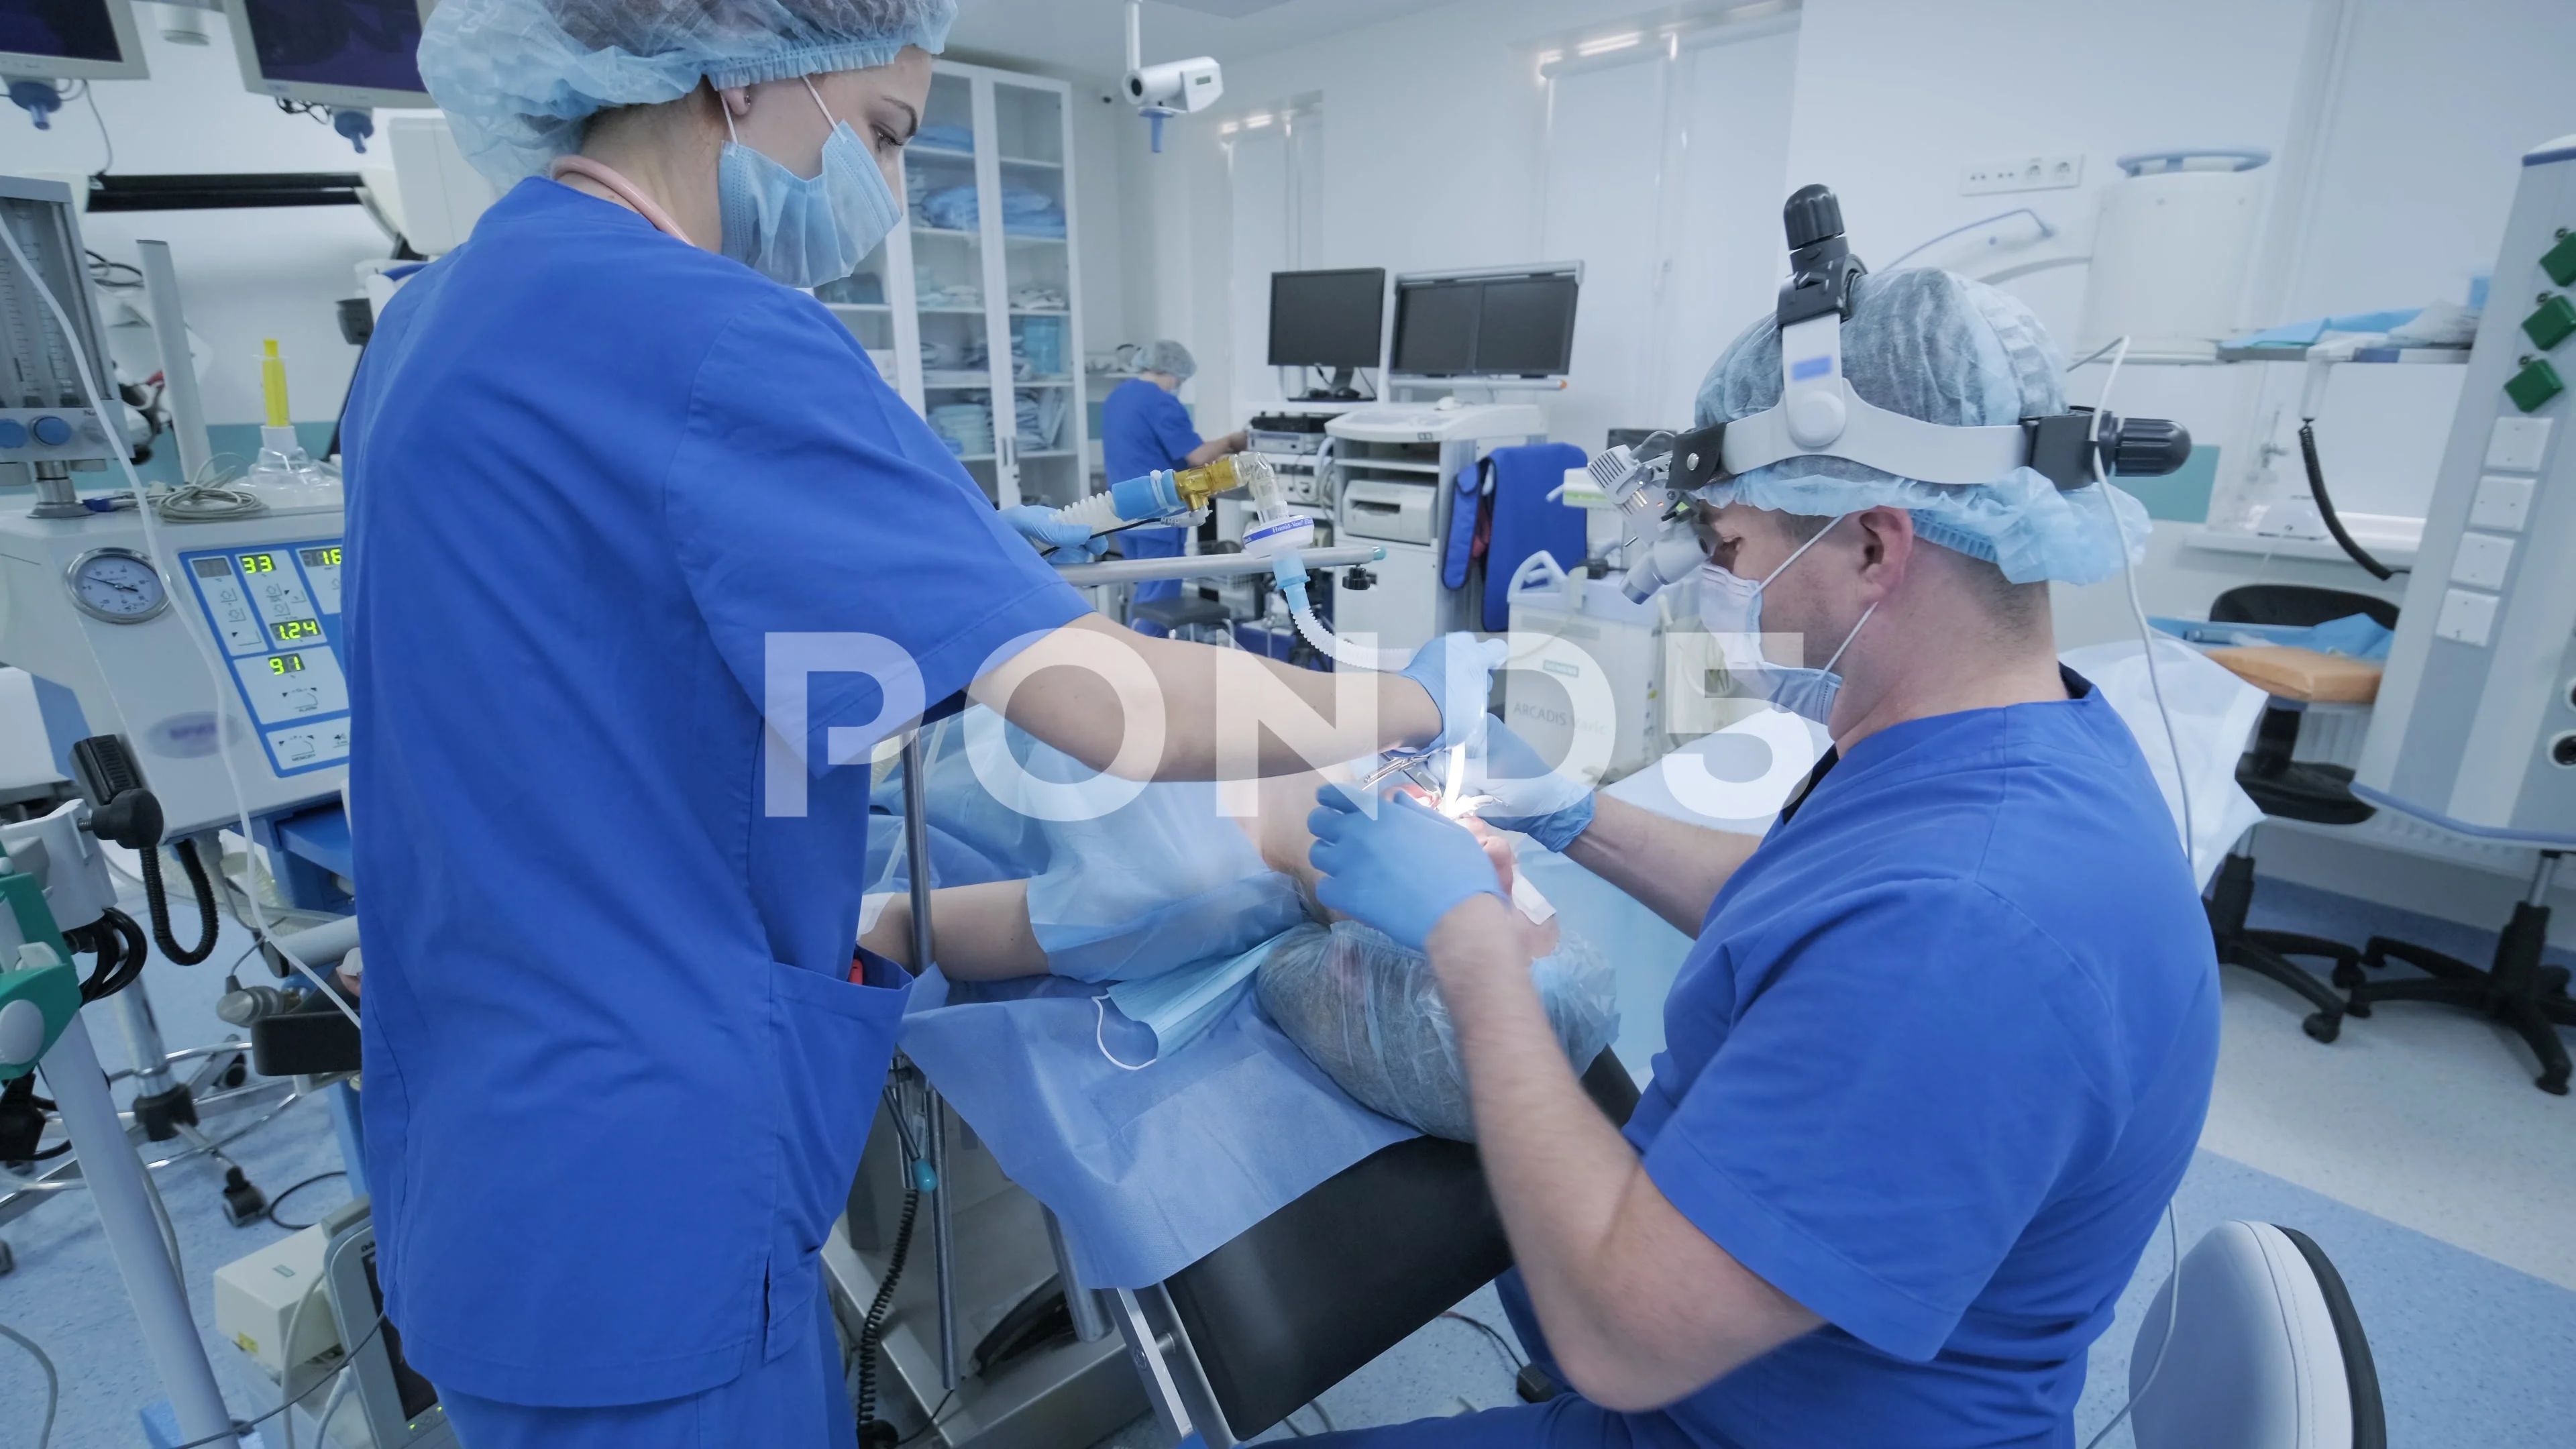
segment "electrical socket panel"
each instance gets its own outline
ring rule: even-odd
[[[1967,195],[2074,188],[2081,185],[2085,158],[2079,152],[2018,157],[1972,164],[1962,171],[1961,194]]]

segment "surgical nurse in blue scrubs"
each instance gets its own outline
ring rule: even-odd
[[[1461,1041],[1483,1162],[1515,1254],[1502,1296],[1532,1357],[1569,1391],[1543,1404],[1339,1435],[1359,1446],[1671,1446],[1675,1448],[2071,1446],[2085,1364],[2194,1150],[2211,1085],[2218,1031],[2214,951],[2172,817],[2122,718],[2054,657],[2048,584],[2112,578],[2149,529],[2142,507],[2100,480],[2065,493],[2027,467],[1983,485],[1929,485],[1839,456],[1804,456],[1744,470],[1706,495],[1700,610],[1720,638],[1779,640],[1780,656],[1735,656],[1771,698],[1827,725],[1835,744],[1759,844],[1652,815],[1547,773],[1526,743],[1489,731],[1486,821],[1530,833],[1697,938],[1665,1006],[1666,1047],[1623,1134],[1585,1097],[1550,1029],[1489,865],[1466,830],[1406,802],[1364,817],[1335,796],[1314,817],[1321,900],[1427,949]],[[1861,278],[1841,338],[1843,374],[1860,400],[1944,427],[1999,426],[2064,411],[2062,366],[2034,318],[2003,294],[1934,270]],[[1766,320],[1724,353],[1701,394],[1701,425],[1764,413],[1784,394],[1781,334]]]
[[[1143,348],[1138,376],[1116,387],[1102,403],[1102,435],[1105,469],[1112,480],[1140,477],[1152,472],[1199,467],[1247,448],[1249,436],[1243,431],[1203,441],[1176,392],[1197,371],[1194,356],[1179,341],[1159,340]],[[1179,528],[1133,528],[1120,533],[1122,552],[1129,558],[1174,557],[1184,552],[1184,531]],[[1132,597],[1136,604],[1179,596],[1179,581],[1165,580],[1137,584]],[[1137,620],[1137,631],[1160,636],[1161,625]]]
[[[1038,515],[1001,516],[821,304],[797,289],[848,275],[900,218],[895,178],[953,10],[946,0],[445,0],[427,22],[418,61],[470,160],[507,189],[464,245],[411,278],[385,311],[349,401],[351,785],[367,947],[364,1123],[388,1320],[469,1448],[850,1445],[855,1438],[816,1256],[853,1176],[905,1002],[908,977],[853,950],[866,854],[870,747],[960,688],[1074,757],[1132,775],[1207,778],[1214,769],[1216,698],[1267,690],[1323,717],[1306,747],[1340,759],[1480,721],[1491,657],[1477,648],[1427,649],[1409,677],[1383,676],[1373,725],[1333,721],[1328,678],[1198,646],[1140,638],[1088,614],[1023,535],[1074,548]],[[1261,746],[1264,773],[1305,767],[1274,737]]]

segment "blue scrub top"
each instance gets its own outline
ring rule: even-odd
[[[1112,483],[1163,470],[1186,468],[1188,455],[1204,444],[1179,398],[1148,379],[1134,377],[1113,390],[1102,404],[1102,436],[1105,472]],[[1121,551],[1129,557],[1174,557],[1182,553],[1185,530],[1176,528],[1128,529],[1118,535]],[[1178,592],[1177,580],[1139,586],[1137,598],[1171,597]]]
[[[1721,890],[1667,1003],[1667,1047],[1626,1131],[1659,1189],[1715,1243],[1830,1325],[1773,1351],[1664,1412],[1701,1445],[2070,1446],[2089,1344],[2102,1332],[2196,1146],[2215,1070],[2219,1002],[2212,942],[2171,816],[2126,725],[2090,685],[2068,674],[2073,699],[1917,719],[1866,738],[1835,766]]]
[[[815,1255],[853,1177],[905,996],[899,973],[848,981],[866,859],[870,740],[885,694],[866,672],[812,673],[806,734],[776,773],[763,750],[769,652],[815,634],[877,637],[910,656],[933,702],[1085,607],[1015,534],[823,306],[732,261],[662,236],[631,211],[532,179],[487,211],[468,242],[402,288],[373,336],[347,407],[352,816],[367,956],[363,1096],[382,1275],[407,1356],[435,1382],[484,1398],[537,1406],[646,1402],[701,1391],[784,1354],[814,1328]],[[768,786],[802,774],[804,810]]]

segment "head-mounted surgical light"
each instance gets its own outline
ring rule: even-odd
[[[1627,596],[1641,602],[1663,586],[1688,576],[1699,560],[1682,556],[1688,535],[1672,518],[1682,500],[1754,470],[1800,458],[1836,458],[1921,483],[1966,487],[1986,485],[2028,466],[2065,492],[2079,489],[2106,475],[2156,476],[2175,472],[2191,454],[2188,431],[2168,420],[2120,417],[2083,408],[1992,427],[1935,424],[1876,406],[1859,396],[1843,373],[1842,326],[1859,304],[1855,282],[1867,269],[1849,249],[1837,199],[1821,184],[1794,193],[1783,209],[1792,270],[1777,303],[1783,390],[1779,404],[1761,413],[1605,452],[1592,463],[1593,478],[1620,508],[1629,529]]]

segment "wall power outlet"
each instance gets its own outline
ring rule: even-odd
[[[1972,164],[1962,170],[1961,195],[2073,188],[2081,185],[2084,159],[2081,153],[2040,154]]]

